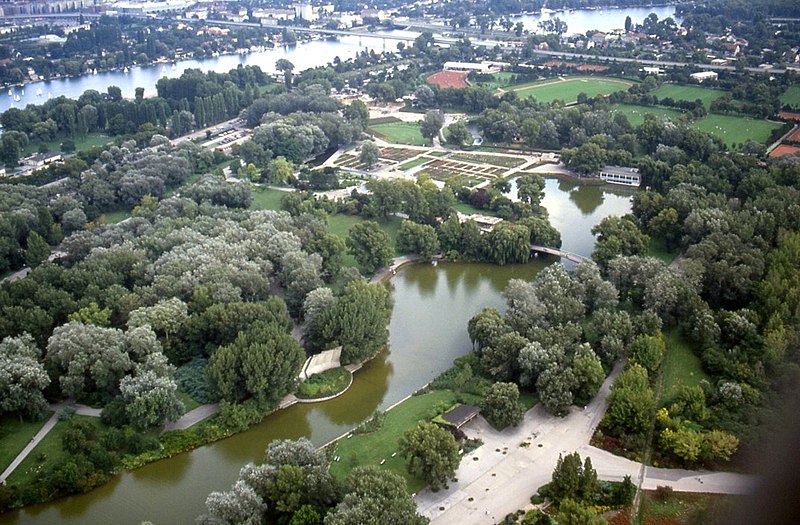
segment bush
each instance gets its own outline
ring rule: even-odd
[[[210,391],[206,376],[206,369],[207,361],[205,358],[197,357],[176,369],[174,376],[180,390],[187,393],[191,397],[198,402],[203,404],[212,403],[216,400]]]
[[[241,432],[263,419],[264,412],[254,400],[249,400],[242,403],[232,403],[223,401],[220,406],[220,410],[216,420],[222,428],[233,433]]]
[[[674,492],[672,486],[657,486],[654,494],[656,499],[662,503],[668,501],[672,496]]]
[[[385,412],[379,411],[381,410],[376,410],[370,419],[366,420],[359,424],[355,431],[356,434],[361,434],[370,433],[378,430],[382,428],[385,421],[386,416]]]
[[[352,378],[352,374],[343,367],[340,367],[317,374],[315,374],[299,385],[296,394],[298,398],[309,399],[325,398],[343,392],[350,385]]]

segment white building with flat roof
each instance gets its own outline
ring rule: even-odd
[[[718,73],[713,71],[703,71],[701,72],[693,73],[688,76],[699,83],[702,83],[703,81],[712,80],[718,80]]]
[[[603,180],[612,184],[616,184],[635,187],[641,186],[641,177],[637,168],[607,165],[602,168],[599,172],[599,177]]]

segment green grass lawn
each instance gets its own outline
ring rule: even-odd
[[[699,385],[702,380],[710,380],[710,378],[702,368],[701,360],[692,350],[690,343],[678,330],[672,330],[666,334],[667,351],[663,364],[663,388],[660,402],[662,406],[671,402],[683,386],[693,387]]]
[[[260,210],[281,210],[281,199],[288,193],[283,191],[267,188],[254,189],[252,195],[252,201],[249,209]]]
[[[305,399],[319,399],[335,395],[344,392],[352,382],[352,373],[343,367],[338,367],[313,375],[299,385],[296,394],[298,398]]]
[[[800,86],[796,85],[791,86],[781,95],[780,100],[781,105],[788,105],[796,109],[800,109]]]
[[[495,89],[499,87],[504,87],[512,85],[511,82],[515,74],[510,72],[499,72],[493,74],[494,80],[487,82],[479,82],[479,85],[490,88]]]
[[[637,523],[641,525],[658,524],[685,525],[723,523],[722,519],[735,501],[735,497],[726,495],[675,492],[664,497],[660,497],[656,491],[644,491]]]
[[[330,232],[339,236],[345,240],[351,227],[356,224],[365,220],[365,219],[359,216],[342,214],[336,214],[328,217],[328,227]],[[377,221],[381,227],[389,236],[390,240],[390,244],[396,255],[403,255],[397,252],[396,240],[402,220],[397,217],[389,217],[388,219]],[[357,266],[354,258],[349,253],[345,253],[343,265],[348,266]]]
[[[579,93],[584,93],[590,97],[609,94],[618,91],[627,90],[632,82],[615,79],[598,77],[566,77],[564,82],[559,82],[557,78],[549,79],[531,84],[527,87],[514,89],[520,98],[533,97],[542,102],[552,102],[556,100],[561,100],[568,104],[577,101]]]
[[[475,207],[466,203],[460,202],[452,207],[459,212],[465,214],[478,214],[490,216],[496,216],[496,213],[490,210],[482,210]]]
[[[666,244],[663,239],[652,237],[649,245],[647,255],[660,260],[669,265],[674,260],[677,255],[677,253],[668,250]]]
[[[400,165],[399,168],[403,170],[409,170],[416,167],[431,161],[431,159],[424,157],[421,157],[414,159]]]
[[[773,130],[780,128],[783,124],[744,117],[711,114],[692,123],[692,127],[715,135],[721,139],[730,147],[742,144],[748,140],[752,140],[761,143],[766,143],[769,139]]]
[[[47,463],[54,464],[69,455],[62,448],[61,436],[67,427],[67,421],[59,421],[56,425],[8,478],[8,484],[20,484],[31,480],[35,474],[37,470],[42,464],[41,459],[46,458]],[[103,426],[99,418],[87,416],[72,415],[72,418],[85,420],[98,427]]]
[[[18,417],[6,414],[0,418],[0,472],[5,470],[41,428],[51,415],[48,411],[44,418],[36,422],[20,422]]]
[[[680,100],[693,102],[700,99],[707,110],[709,109],[712,102],[725,94],[725,91],[700,87],[696,86],[686,85],[665,84],[651,93],[660,99],[667,98],[671,98],[674,100]]]
[[[415,493],[427,485],[420,479],[410,475],[406,468],[407,461],[398,454],[392,457],[393,453],[398,452],[398,441],[405,432],[415,427],[419,421],[430,420],[436,415],[435,410],[438,405],[452,406],[455,402],[456,394],[449,391],[437,391],[417,396],[413,396],[386,413],[385,421],[382,428],[369,434],[362,434],[339,440],[336,444],[335,454],[341,457],[340,461],[331,463],[331,473],[339,479],[344,479],[353,467],[369,465],[380,466],[399,475],[406,480],[409,492]],[[384,464],[380,465],[382,460],[386,460]]]
[[[683,113],[677,110],[669,108],[656,106],[646,106],[623,104],[609,106],[611,111],[624,113],[631,125],[635,127],[640,126],[644,121],[646,114],[653,114],[660,118],[668,118],[676,122],[680,120],[680,118]]]
[[[91,133],[85,137],[73,139],[76,147],[75,151],[79,151],[97,146],[102,146],[112,141],[111,137],[107,135],[98,133]],[[35,141],[31,141],[23,151],[23,156],[28,156],[37,153],[41,144],[45,144],[49,151],[59,151],[64,138],[53,141],[47,141],[43,142]]]
[[[102,217],[106,224],[115,224],[120,222],[130,217],[131,217],[131,210],[118,210],[113,212],[109,212],[102,215]]]
[[[178,399],[184,403],[184,414],[202,405],[187,393],[179,390],[176,392]]]
[[[422,136],[420,127],[418,123],[404,122],[393,122],[380,124],[370,125],[369,128],[375,135],[391,143],[424,146],[430,145],[430,142]]]

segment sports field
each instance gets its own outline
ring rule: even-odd
[[[668,118],[676,122],[679,120],[682,114],[680,111],[674,109],[656,106],[646,106],[623,104],[610,106],[611,111],[623,113],[627,117],[630,124],[635,127],[641,125],[644,121],[645,115],[652,114],[662,118]]]
[[[768,141],[773,130],[781,127],[781,124],[764,120],[756,120],[751,118],[712,114],[692,123],[691,126],[702,131],[710,133],[719,137],[730,147],[741,145],[748,140],[764,143]]]
[[[780,100],[781,105],[786,105],[790,106],[795,109],[800,108],[800,86],[791,86],[781,95]]]
[[[669,84],[665,84],[651,93],[660,99],[669,98],[676,100],[688,101],[693,102],[699,99],[703,102],[704,107],[708,110],[712,102],[725,94],[725,91],[694,86]]]
[[[369,128],[375,135],[389,142],[397,144],[420,145],[429,145],[429,141],[421,135],[420,125],[418,123],[400,122],[385,123],[370,125]]]
[[[608,94],[618,91],[626,90],[634,83],[629,81],[611,78],[589,77],[563,77],[554,79],[550,79],[520,86],[513,89],[521,98],[532,97],[543,102],[551,102],[560,99],[566,103],[576,102],[579,94],[584,93],[589,97]]]

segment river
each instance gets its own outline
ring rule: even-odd
[[[468,319],[485,307],[503,308],[502,291],[510,278],[532,279],[543,267],[558,260],[551,257],[543,257],[525,265],[498,266],[481,264],[412,265],[400,270],[390,283],[394,305],[390,326],[389,348],[355,374],[352,388],[339,398],[318,404],[299,404],[273,414],[252,429],[232,437],[115,477],[111,482],[87,494],[70,497],[0,516],[0,524],[65,524],[98,525],[114,522],[118,525],[137,524],[146,519],[159,524],[190,523],[203,510],[205,497],[211,491],[228,489],[244,463],[261,460],[267,444],[273,439],[307,437],[319,446],[351,429],[379,408],[387,408],[413,392],[450,366],[454,358],[469,353],[471,347],[466,328]],[[552,223],[562,232],[564,248],[583,255],[591,254],[595,242],[588,230],[605,216],[630,212],[630,189],[607,186],[582,186],[572,181],[547,178],[543,203],[550,211]]]
[[[608,32],[618,29],[624,28],[624,23],[627,16],[631,17],[633,24],[640,24],[651,13],[655,13],[660,21],[670,16],[679,24],[681,19],[675,16],[674,6],[656,6],[652,7],[610,8],[591,10],[568,10],[537,14],[528,14],[511,17],[511,21],[515,23],[521,21],[526,29],[532,32],[540,32],[538,24],[545,20],[559,18],[567,24],[567,34],[584,34],[590,30],[596,30],[604,32]]]
[[[240,55],[226,55],[215,57],[177,61],[174,65],[168,64],[134,67],[127,72],[113,71],[28,84],[23,87],[15,87],[10,90],[13,96],[0,92],[0,112],[12,107],[24,107],[28,104],[40,104],[47,100],[48,95],[76,98],[90,88],[104,93],[108,86],[114,85],[121,88],[123,96],[130,98],[134,96],[136,87],[144,87],[146,96],[154,95],[157,80],[165,76],[171,78],[179,76],[187,69],[198,68],[207,71],[226,72],[240,65],[259,65],[264,71],[275,72],[275,62],[283,57],[292,62],[298,72],[308,68],[329,63],[337,56],[344,61],[364,50],[372,49],[378,52],[385,48],[395,50],[397,42],[392,40],[381,41],[376,39],[346,36],[335,39],[316,40],[289,47],[283,47]],[[583,33],[591,29],[610,31],[624,26],[625,17],[630,15],[634,23],[640,23],[649,13],[655,12],[660,19],[674,15],[674,6],[649,7],[594,10],[579,10],[512,17],[513,22],[522,21],[528,31],[537,31],[539,21],[558,16],[568,24],[568,33]],[[417,36],[412,32],[396,30],[390,33],[405,36]],[[14,96],[19,96],[21,100],[14,102]]]

